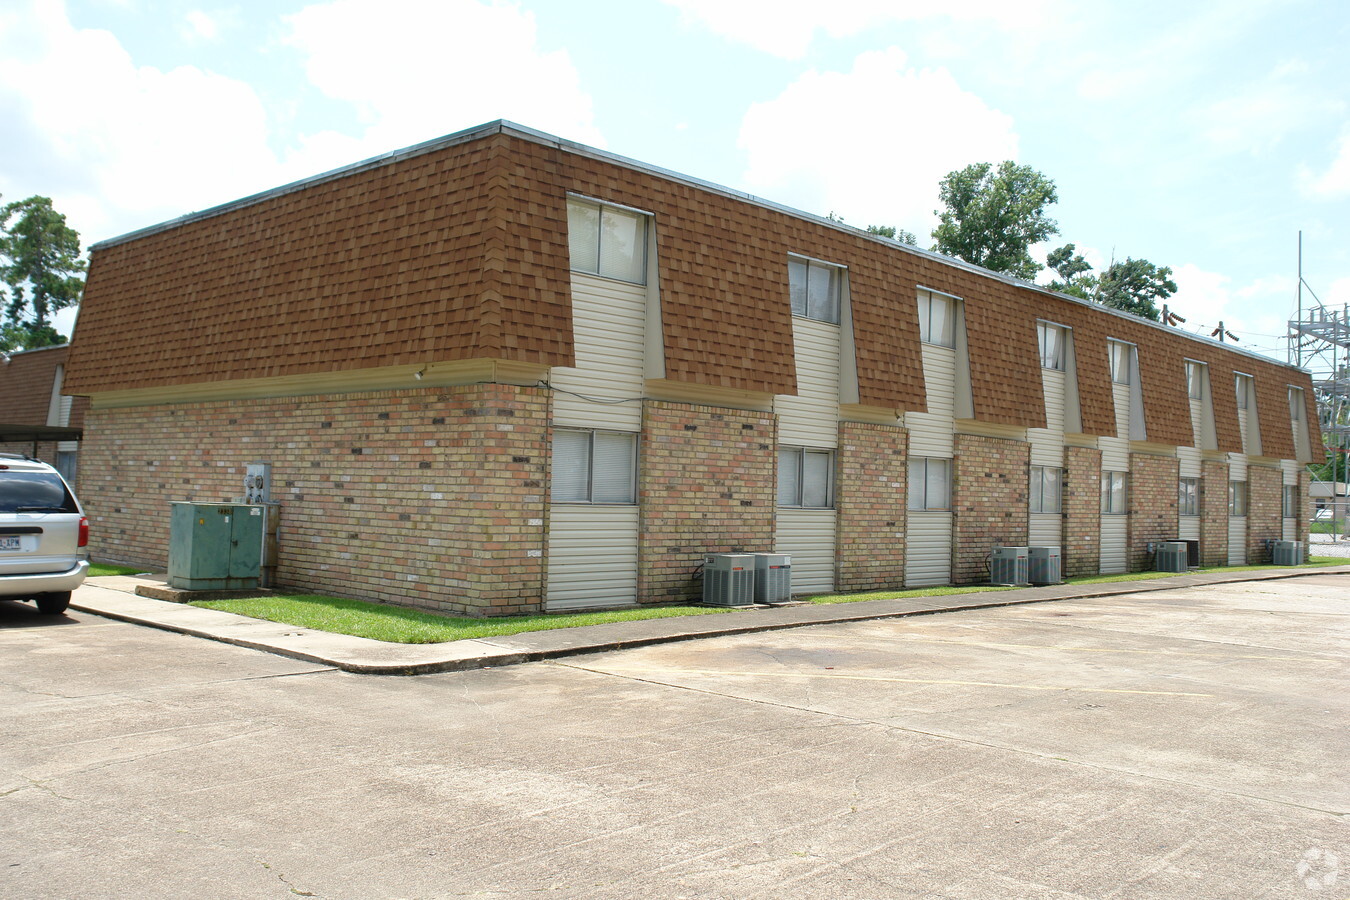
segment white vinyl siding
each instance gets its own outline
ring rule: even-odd
[[[792,589],[794,594],[832,591],[835,585],[835,554],[837,519],[835,509],[779,508],[778,512],[774,552],[790,554],[792,570]]]
[[[1239,474],[1234,467],[1230,467],[1230,481],[1228,487],[1229,542],[1228,565],[1246,565],[1246,549],[1248,497],[1247,469],[1245,460],[1240,472],[1243,480],[1237,480],[1234,475]]]
[[[1298,534],[1298,519],[1299,505],[1302,499],[1298,492],[1298,478],[1301,467],[1299,463],[1293,460],[1282,460],[1281,464],[1283,489],[1287,491],[1292,487],[1294,492],[1295,510],[1295,516],[1284,516],[1282,520],[1282,540],[1307,540]]]
[[[1248,456],[1261,456],[1261,443],[1253,379],[1250,375],[1235,374],[1235,389],[1239,424],[1244,454]]]
[[[1202,473],[1202,454],[1198,449],[1192,448],[1178,447],[1177,452],[1179,467],[1179,477],[1196,479],[1198,483]],[[1200,540],[1200,515],[1189,516],[1181,514],[1179,509],[1179,523],[1178,538],[1184,540]],[[1197,503],[1199,502],[1197,486]]]
[[[642,286],[573,271],[571,279],[576,366],[552,368],[554,440],[561,434],[585,435],[592,429],[636,435],[641,427],[641,397],[644,391],[644,334],[648,290]],[[636,603],[639,510],[637,506],[601,503],[553,502],[550,507],[547,558],[546,608],[552,611]],[[604,478],[613,440],[601,438],[601,497],[614,496],[612,480]],[[561,474],[554,457],[553,481]],[[582,440],[577,437],[563,437],[564,442]],[[576,497],[577,482],[570,489]]]
[[[1129,481],[1127,471],[1112,471],[1107,468],[1107,462],[1104,453],[1102,478],[1101,553],[1101,573],[1106,574],[1122,573],[1127,570],[1128,505]]]
[[[840,327],[802,317],[793,317],[793,325],[798,395],[780,395],[775,398],[774,407],[778,417],[779,439],[780,443],[807,446],[834,447],[837,443],[839,412],[840,366]]]
[[[905,565],[905,583],[907,587],[946,585],[951,582],[952,517],[948,511],[909,511],[907,518],[907,535]]]
[[[954,349],[924,342],[921,346],[927,395],[927,412],[906,412],[904,423],[909,432],[909,458],[928,457],[950,460],[954,452],[955,360]],[[952,575],[952,547],[953,533],[951,512],[943,510],[911,510],[907,514],[905,580],[907,586],[949,585]]]
[[[1062,542],[1062,516],[1058,514],[1033,513],[1029,514],[1029,546],[1060,546]]]
[[[551,611],[635,604],[637,598],[638,536],[638,508],[634,506],[597,506],[556,504],[551,508],[548,547],[546,608]]]
[[[1066,372],[1043,367],[1041,375],[1046,416],[1046,428],[1028,428],[1026,434],[1030,449],[1030,462],[1033,467],[1049,467],[1062,472],[1066,393]],[[1062,542],[1062,515],[1058,512],[1030,512],[1028,524],[1030,546],[1060,546]],[[1066,352],[1067,330],[1061,334],[1061,355]]]

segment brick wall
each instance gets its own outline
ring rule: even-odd
[[[987,561],[994,545],[1023,546],[1028,542],[1029,500],[1028,471],[1031,446],[1025,442],[962,434],[956,434],[952,506],[954,555],[953,584],[988,582],[990,576]]]
[[[1155,568],[1155,554],[1148,553],[1146,544],[1177,539],[1179,520],[1179,460],[1175,457],[1164,457],[1133,452],[1130,456],[1130,483],[1128,536],[1127,547],[1129,571],[1149,571]]]
[[[878,424],[842,422],[839,432],[837,499],[839,563],[838,590],[861,591],[903,586],[904,581],[907,490],[907,432],[902,428]]]
[[[1226,462],[1214,460],[1203,460],[1200,486],[1201,528],[1200,551],[1200,564],[1206,567],[1228,565],[1228,489],[1229,467]]]
[[[1065,447],[1065,482],[1063,502],[1063,573],[1066,578],[1098,574],[1100,570],[1100,514],[1101,452],[1095,448],[1075,447]]]
[[[1248,470],[1249,503],[1247,525],[1247,560],[1249,564],[1262,564],[1271,562],[1272,555],[1265,543],[1270,540],[1281,540],[1283,531],[1282,504],[1283,473],[1280,469],[1259,465],[1249,465]]]
[[[38,441],[34,453],[34,443],[30,441],[22,442],[0,442],[0,453],[9,453],[32,457],[55,466],[56,459],[57,443],[49,441]]]
[[[642,602],[666,602],[700,597],[703,585],[696,575],[706,553],[714,552],[769,552],[773,550],[776,506],[776,424],[772,413],[647,400],[643,412],[643,450],[640,463],[639,492],[641,507],[638,595]]]
[[[541,609],[548,450],[549,397],[537,389],[494,384],[353,394],[91,410],[82,454],[81,499],[91,517],[91,553],[94,558],[164,569],[167,563],[169,500],[225,500],[240,496],[245,465],[255,461],[271,462],[273,499],[281,503],[278,580],[284,586],[457,613],[498,616]]]

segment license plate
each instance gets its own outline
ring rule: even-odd
[[[20,537],[0,537],[0,550],[17,550],[21,549]]]

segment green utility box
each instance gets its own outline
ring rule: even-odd
[[[228,503],[172,502],[168,579],[169,587],[180,590],[229,590],[258,588],[260,580],[265,514],[262,505]]]

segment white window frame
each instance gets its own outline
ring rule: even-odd
[[[1249,410],[1254,383],[1251,375],[1245,373],[1235,372],[1235,393],[1238,410]]]
[[[1101,515],[1127,515],[1129,503],[1129,472],[1103,471],[1101,481]]]
[[[1190,476],[1181,476],[1179,480],[1179,515],[1189,517],[1198,517],[1200,513],[1199,488],[1199,478]]]
[[[1029,512],[1035,514],[1058,514],[1062,512],[1063,476],[1063,467],[1040,466],[1032,465],[1030,469],[1029,486]],[[1053,485],[1053,503],[1046,503],[1046,488]]]
[[[554,475],[550,484],[550,499],[552,503],[602,506],[632,506],[637,504],[637,481],[639,442],[637,433],[596,429],[568,428],[555,428],[552,449],[552,471]],[[601,440],[626,439],[629,444],[629,470],[627,474],[627,499],[595,499],[596,490],[595,465],[597,435]],[[556,476],[560,463],[557,437],[563,433],[587,435],[588,439],[586,445],[585,475],[586,485],[583,497],[558,497],[557,493],[560,482]]]
[[[798,254],[788,254],[789,295],[793,315],[831,324],[839,324],[841,312],[844,282],[847,270],[845,266],[818,260]],[[810,289],[820,277],[827,279],[825,302],[826,308],[822,310],[816,294]]]
[[[1203,388],[1205,364],[1194,360],[1185,360],[1186,371],[1187,393],[1189,399],[1201,399],[1203,395]]]
[[[646,285],[648,277],[648,242],[653,216],[649,213],[618,205],[576,196],[568,196],[568,216],[569,265],[572,270],[628,283]],[[631,271],[624,271],[605,264],[605,229],[606,217],[635,221],[637,225]],[[597,213],[594,237],[594,265],[578,258],[577,248],[584,242],[588,255],[591,247],[590,236],[575,233],[573,209],[582,207],[593,209]]]
[[[1113,384],[1131,384],[1131,365],[1134,347],[1131,343],[1114,339],[1108,339],[1108,354],[1110,377]]]
[[[835,498],[835,450],[829,449],[779,445],[778,449],[777,504],[780,508],[823,509],[833,509]],[[807,459],[821,457],[825,458],[824,504],[806,503],[808,490],[811,486],[807,483]],[[785,478],[790,472],[793,479],[793,489],[785,492]],[[787,497],[785,502],[784,493],[790,493],[794,496]]]
[[[918,288],[918,312],[921,342],[954,349],[958,319],[961,309],[962,298],[925,288]],[[946,313],[946,332],[935,336],[932,327],[933,320],[932,316],[935,306],[944,309]]]
[[[1066,370],[1066,348],[1069,332],[1068,327],[1042,320],[1037,320],[1038,348],[1040,356],[1040,364],[1043,369],[1062,371]],[[1048,346],[1051,342],[1053,336],[1053,346]]]
[[[1299,507],[1298,485],[1290,484],[1286,484],[1282,486],[1282,517],[1288,519],[1298,517]]]
[[[952,460],[948,458],[928,457],[911,457],[908,466],[907,508],[916,511],[949,511],[951,507],[952,479]],[[932,490],[936,473],[940,481],[940,491]]]
[[[1249,503],[1248,483],[1245,481],[1229,480],[1229,518],[1243,518],[1248,515]]]

